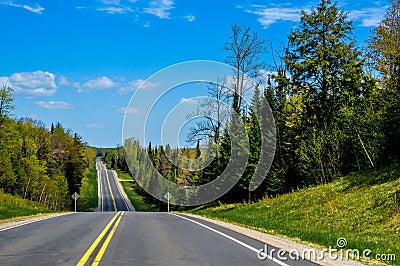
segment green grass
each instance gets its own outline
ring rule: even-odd
[[[145,202],[143,197],[136,192],[136,184],[133,182],[128,182],[124,181],[126,182],[121,182],[122,186],[123,186],[124,190],[135,209],[136,211],[155,212],[160,210],[155,206],[151,204]],[[128,174],[118,170],[117,172],[118,174],[118,178],[120,179],[129,180],[133,180],[133,178]]]
[[[97,207],[98,203],[98,192],[97,175],[97,171],[94,164],[94,166],[87,171],[86,176],[82,179],[82,183],[80,191],[80,197],[77,202],[77,207],[78,211],[85,211],[92,210]]]
[[[3,220],[18,217],[27,216],[44,213],[51,213],[51,211],[44,206],[35,202],[23,199],[19,197],[4,193],[0,191],[0,220]]]
[[[396,166],[388,169],[366,173],[353,173],[330,184],[312,187],[271,199],[265,199],[253,204],[232,204],[206,208],[203,206],[191,211],[192,213],[233,223],[275,235],[284,235],[300,242],[304,241],[326,247],[335,246],[338,238],[343,237],[349,242],[346,248],[360,250],[369,249],[373,251],[371,258],[375,258],[375,254],[395,254],[397,259],[393,264],[400,265],[400,167]]]

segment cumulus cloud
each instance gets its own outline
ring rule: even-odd
[[[190,104],[194,105],[199,103],[198,102],[196,99],[190,98],[182,98],[178,101],[182,104]]]
[[[386,7],[381,7],[365,8],[358,10],[353,10],[349,11],[349,18],[358,21],[360,21],[359,26],[366,27],[377,27],[383,18],[388,7],[389,6],[384,6]]]
[[[105,76],[91,80],[90,80],[82,85],[81,84],[76,82],[74,85],[78,90],[78,92],[88,92],[96,90],[104,90],[112,88],[118,85],[109,78]]]
[[[37,101],[36,104],[38,106],[47,109],[74,109],[74,106],[64,101]]]
[[[46,96],[50,96],[54,95],[58,88],[55,81],[55,74],[39,70],[34,72],[25,72],[15,73],[8,77],[0,77],[0,82],[3,83],[7,82],[7,85],[14,89],[14,93],[18,94],[22,94],[33,97]]]
[[[251,7],[245,9],[245,12],[259,16],[257,20],[264,28],[268,28],[272,24],[282,21],[291,21],[296,22],[300,20],[301,8],[287,7],[269,7],[262,5],[251,5]],[[238,6],[238,8],[243,8],[242,6]]]
[[[119,91],[119,94],[123,95],[133,91],[137,89],[144,90],[150,90],[158,87],[159,85],[160,87],[160,83],[156,82],[154,82],[146,81],[142,79],[138,79],[136,80],[128,82],[126,85],[120,87],[118,93]]]
[[[43,11],[46,9],[38,5],[32,6],[21,4],[16,3],[12,1],[1,1],[0,4],[4,6],[9,6],[18,8],[22,8],[31,12],[39,14],[42,14],[42,10]]]
[[[95,124],[86,124],[86,128],[93,129],[104,128],[104,126],[103,125],[94,123]]]
[[[150,2],[150,6],[148,8],[144,8],[143,11],[148,14],[154,15],[162,19],[170,19],[170,10],[174,8],[174,2],[171,0],[155,0]]]

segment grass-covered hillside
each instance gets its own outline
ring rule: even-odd
[[[337,239],[343,237],[349,242],[346,248],[363,250],[368,248],[373,251],[371,258],[380,253],[396,255],[397,259],[394,264],[400,264],[400,167],[396,165],[382,170],[363,173],[354,173],[329,184],[304,189],[274,198],[265,199],[253,204],[232,204],[206,208],[202,207],[195,209],[193,213],[212,218],[218,219],[277,235],[285,235],[298,240],[314,243],[325,247],[336,246]]]
[[[51,211],[44,206],[35,202],[23,199],[17,196],[10,195],[0,191],[0,220],[3,220],[16,217],[33,215],[41,213],[50,213]]]
[[[145,197],[136,192],[137,186],[135,182],[129,182],[134,180],[133,179],[129,174],[119,170],[117,171],[118,175],[118,178],[124,180],[131,180],[129,181],[122,181],[121,183],[127,196],[131,202],[134,207],[136,211],[141,211],[150,212],[159,211],[159,209],[154,205],[147,202],[146,201]]]

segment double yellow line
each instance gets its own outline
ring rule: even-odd
[[[96,256],[93,263],[92,262],[92,266],[97,266],[100,262],[113,236],[117,228],[124,213],[125,212],[117,212],[111,220],[96,239],[85,253],[77,264],[77,266],[82,266],[86,264],[93,252],[99,244],[114,222],[116,219],[116,221],[110,232],[104,242]]]

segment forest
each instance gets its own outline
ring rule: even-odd
[[[78,134],[62,127],[61,123],[52,124],[49,131],[42,122],[27,118],[14,119],[12,113],[13,107],[12,89],[4,84],[0,92],[0,191],[43,204],[49,209],[54,211],[67,210],[71,208],[71,195],[75,192],[79,192],[81,181],[89,167],[93,164],[95,155],[94,150],[86,145]]]
[[[330,0],[323,0],[309,11],[302,11],[300,21],[287,36],[287,44],[277,49],[248,27],[233,25],[223,49],[227,63],[237,69],[237,73],[228,81],[234,89],[233,93],[220,86],[210,86],[210,96],[227,101],[245,126],[250,145],[246,168],[238,183],[219,200],[226,202],[251,202],[266,197],[272,197],[305,187],[328,183],[353,171],[371,171],[378,168],[399,163],[400,137],[400,0],[391,0],[389,8],[379,26],[373,29],[370,36],[365,43],[358,43],[353,34],[354,26],[347,13]],[[134,139],[127,139],[123,147],[107,154],[106,159],[112,166],[141,176],[147,188],[151,190],[151,167],[142,162],[147,153],[157,171],[169,180],[184,186],[205,184],[215,178],[223,172],[232,154],[231,147],[232,136],[227,133],[227,128],[236,128],[235,116],[227,114],[225,128],[222,120],[214,121],[206,119],[197,123],[188,136],[188,141],[197,144],[197,148],[185,148],[177,151],[168,146],[153,147],[151,143],[143,144]],[[259,166],[263,140],[268,144],[269,136],[260,130],[260,121],[256,119],[257,115],[269,119],[262,115],[266,104],[270,104],[276,127],[276,148],[273,162],[263,183],[253,193],[249,190],[251,178]],[[216,157],[205,169],[197,171],[182,170],[178,165],[173,165],[166,155],[182,153],[188,158],[206,157],[199,143],[205,146],[213,144],[217,146]],[[225,115],[214,102],[200,103],[199,114],[218,113],[219,117]],[[259,82],[252,88],[247,88],[244,74]],[[261,59],[265,53],[271,53],[273,57],[272,67]],[[246,105],[243,99],[246,93],[253,94],[251,105]],[[270,69],[267,75],[259,69]],[[125,154],[130,164],[130,170],[125,161]],[[157,202],[152,197],[148,197],[148,202]]]

